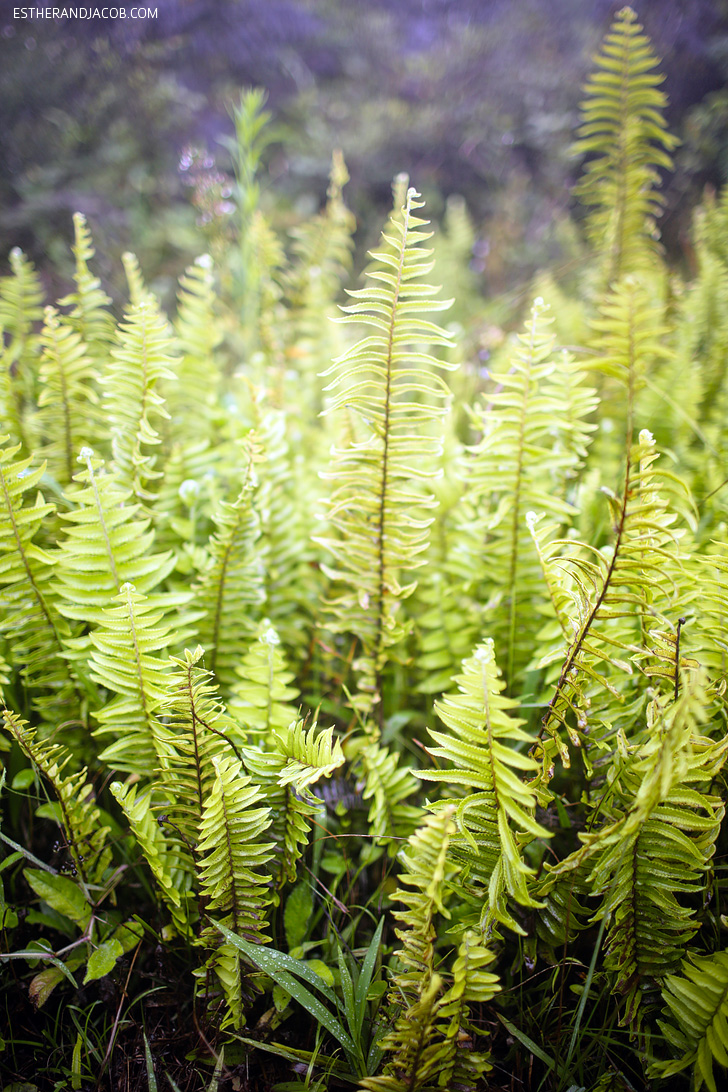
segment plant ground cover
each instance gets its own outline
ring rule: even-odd
[[[726,574],[726,355],[728,351],[728,194],[708,194],[694,218],[695,273],[687,280],[666,266],[659,244],[660,183],[676,143],[666,128],[657,61],[631,9],[618,13],[587,85],[575,151],[586,158],[579,190],[587,233],[578,281],[569,287],[542,273],[518,335],[491,324],[467,268],[474,238],[465,207],[455,201],[433,238],[417,190],[397,178],[392,212],[360,285],[336,308],[351,268],[353,219],[345,204],[346,166],[335,154],[325,208],[281,238],[260,207],[260,167],[267,120],[260,93],[245,93],[235,113],[236,233],[218,238],[181,280],[175,317],[166,317],[132,254],[124,257],[129,303],[118,319],[93,268],[93,244],[83,216],[75,217],[74,288],[46,307],[38,275],[17,249],[0,284],[2,443],[0,450],[0,619],[3,740],[0,914],[4,1089],[288,1090],[357,1087],[375,1092],[483,1089],[606,1090],[718,1088],[728,1061],[728,955],[725,950]]]

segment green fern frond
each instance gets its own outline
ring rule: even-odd
[[[235,673],[259,618],[258,606],[263,600],[262,580],[263,576],[258,550],[259,522],[253,499],[257,482],[254,466],[260,455],[254,440],[249,443],[245,456],[246,465],[243,486],[234,504],[222,503],[214,518],[216,530],[208,545],[209,564],[193,590],[193,606],[202,613],[197,628],[197,638],[207,652],[207,668],[213,672],[226,694],[235,681]]]
[[[657,622],[669,632],[675,626],[670,616],[681,596],[679,533],[672,528],[676,519],[659,487],[680,490],[682,482],[668,473],[658,472],[653,465],[658,457],[652,435],[644,429],[629,455],[623,496],[608,496],[615,537],[610,552],[592,550],[581,544],[582,553],[558,558],[554,553],[546,565],[551,583],[566,581],[558,594],[562,610],[564,588],[572,597],[571,625],[573,634],[552,699],[543,720],[543,728],[556,739],[557,725],[565,725],[574,744],[580,746],[589,721],[599,722],[599,706],[589,712],[591,700],[587,691],[594,685],[605,689],[620,701],[622,697],[609,677],[611,669],[623,674],[632,674],[636,656],[646,646],[648,631]],[[563,762],[570,762],[566,745],[558,742]]]
[[[80,335],[51,306],[45,309],[45,322],[39,339],[43,350],[40,363],[39,376],[42,389],[38,399],[38,410],[33,429],[40,437],[43,454],[47,460],[49,472],[59,484],[66,486],[70,484],[76,468],[76,458],[83,444],[95,440],[94,415],[98,400],[94,387],[97,376]]]
[[[546,866],[549,876],[561,876],[590,862],[589,893],[605,896],[595,917],[608,919],[605,966],[611,976],[614,990],[626,996],[624,1022],[639,1027],[644,997],[668,974],[675,971],[698,927],[693,897],[705,889],[704,874],[714,853],[724,809],[721,799],[703,790],[724,766],[728,752],[728,736],[716,743],[696,733],[697,726],[707,718],[707,699],[700,679],[688,680],[678,702],[668,706],[648,733],[645,741],[614,766],[609,794],[597,805],[602,819],[601,830],[580,835],[584,845],[556,866]]]
[[[59,612],[57,595],[53,582],[54,557],[35,543],[43,523],[54,511],[53,505],[44,502],[41,494],[36,491],[45,470],[45,464],[31,470],[31,459],[15,460],[20,445],[0,449],[0,598],[2,609],[0,632],[9,642],[9,657],[29,691],[41,688],[46,693],[35,698],[38,710],[54,708],[55,717],[63,706],[66,717],[73,715],[69,704],[82,702],[82,694],[64,659],[67,639],[72,635],[68,624]],[[35,496],[32,503],[24,504],[28,492]],[[0,443],[8,444],[5,436]]]
[[[192,926],[197,917],[194,895],[194,869],[189,847],[173,832],[169,833],[164,826],[164,817],[156,815],[152,807],[152,794],[149,789],[138,794],[139,784],[126,784],[116,781],[111,783],[110,790],[124,812],[133,834],[152,873],[175,926],[181,936],[191,938]]]
[[[211,442],[215,411],[219,401],[221,376],[216,357],[216,351],[222,340],[222,333],[215,313],[216,295],[212,259],[207,255],[201,255],[180,279],[177,314],[174,325],[181,358],[177,367],[175,379],[165,390],[168,410],[176,435],[186,435],[193,433],[198,440],[205,439]]]
[[[253,806],[262,802],[260,791],[243,772],[239,762],[234,758],[214,757],[215,780],[204,805],[198,847],[198,876],[206,911],[244,939],[261,944],[271,939],[265,935],[267,907],[273,898],[269,887],[271,877],[265,867],[271,860],[274,844],[259,841],[270,825],[270,808]],[[213,965],[225,992],[229,1015],[225,1023],[240,1027],[243,1022],[243,993],[240,953],[229,945],[223,945],[213,958]],[[218,930],[211,928],[204,931],[203,938],[212,941],[219,937]]]
[[[664,77],[654,71],[658,62],[633,10],[627,6],[618,13],[595,61],[598,68],[585,85],[586,98],[582,104],[582,122],[573,154],[591,156],[575,193],[593,210],[588,222],[589,237],[593,244],[605,257],[605,279],[607,283],[624,273],[634,271],[648,263],[657,250],[655,224],[662,202],[658,193],[659,169],[669,170],[672,166],[670,152],[679,141],[667,131],[663,115],[667,99],[658,88]]]
[[[77,461],[83,468],[74,477],[75,484],[65,495],[72,505],[71,510],[62,514],[66,532],[56,556],[56,589],[60,598],[59,610],[66,617],[98,625],[106,618],[104,611],[125,583],[133,583],[139,593],[148,596],[168,576],[175,561],[171,553],[153,553],[154,535],[148,518],[139,518],[141,505],[132,502],[132,489],[127,485],[122,485],[116,472],[107,470],[89,447],[82,447]],[[179,594],[154,596],[157,605],[178,606],[189,597]]]
[[[559,433],[573,433],[570,404],[555,397],[557,389],[552,380],[556,365],[552,359],[553,337],[549,329],[551,321],[544,301],[537,298],[510,361],[509,371],[497,376],[498,384],[482,414],[483,439],[471,449],[465,470],[467,505],[462,519],[469,524],[468,533],[478,539],[480,559],[475,575],[477,592],[485,601],[503,604],[490,626],[494,640],[505,648],[507,682],[512,692],[531,656],[535,632],[530,624],[542,595],[540,574],[525,520],[526,511],[545,512],[562,523],[568,523],[575,510],[564,498],[566,475],[579,467],[579,456],[559,442]]]
[[[252,747],[244,747],[243,753],[245,768],[261,792],[263,801],[270,809],[271,819],[267,834],[275,846],[275,853],[267,865],[272,875],[275,894],[274,902],[278,902],[280,889],[288,883],[295,883],[297,876],[297,864],[309,844],[312,822],[320,810],[320,806],[297,794],[291,784],[281,784],[281,774],[288,761],[279,749]]]
[[[184,659],[171,657],[172,670],[169,676],[166,692],[157,714],[158,723],[155,730],[155,739],[161,763],[158,785],[168,799],[164,809],[179,831],[191,845],[196,842],[204,803],[211,791],[216,775],[213,758],[234,754],[236,741],[240,735],[237,725],[226,715],[210,673],[200,666],[205,652],[199,645],[194,651],[185,650]]]
[[[270,808],[254,806],[261,803],[260,791],[243,772],[240,763],[234,757],[213,757],[214,778],[210,792],[204,803],[197,850],[200,887],[206,901],[206,911],[219,919],[234,932],[249,940],[264,943],[265,908],[271,899],[266,884],[271,879],[264,869],[272,857],[273,843],[260,842],[270,824]]]
[[[177,364],[167,324],[154,303],[145,297],[127,313],[118,330],[118,345],[111,350],[112,362],[102,380],[105,390],[103,405],[110,431],[114,464],[122,483],[129,486],[137,499],[144,502],[153,499],[147,486],[162,475],[155,467],[156,457],[151,450],[162,442],[153,422],[169,418],[158,388],[163,380],[173,380],[176,374],[171,369]]]
[[[298,794],[305,794],[311,785],[323,777],[328,777],[338,768],[342,766],[345,760],[340,741],[333,738],[333,728],[320,732],[316,732],[316,723],[306,730],[305,721],[299,721],[290,725],[285,732],[278,731],[278,746],[286,761],[279,775],[279,785],[292,785]]]
[[[134,309],[147,302],[151,304],[156,302],[146,286],[137,257],[131,251],[122,253],[122,262],[129,292],[129,303],[130,309]]]
[[[401,838],[409,837],[413,830],[422,820],[422,808],[405,802],[416,794],[418,786],[413,769],[400,763],[400,758],[396,752],[369,741],[361,750],[358,763],[361,769],[363,782],[362,795],[364,801],[371,801],[367,818],[369,830],[376,846],[387,846],[390,854],[396,853]]]
[[[437,744],[429,753],[452,764],[451,768],[416,772],[424,780],[462,786],[470,792],[462,798],[441,800],[435,807],[452,809],[457,830],[451,839],[450,855],[463,871],[462,880],[473,901],[482,901],[487,888],[487,901],[483,907],[481,921],[490,925],[494,919],[519,932],[523,931],[506,907],[506,896],[525,906],[537,905],[528,885],[534,870],[524,862],[523,845],[532,839],[548,837],[548,833],[534,818],[537,799],[535,788],[523,779],[523,774],[538,775],[537,763],[523,751],[533,740],[520,726],[524,723],[509,714],[517,703],[503,696],[504,685],[495,662],[493,641],[486,641],[462,666],[462,674],[456,677],[459,693],[446,695],[434,707],[451,734],[430,729],[430,735]]]
[[[111,860],[111,849],[108,843],[109,827],[105,826],[95,801],[92,787],[86,781],[86,767],[74,773],[65,773],[72,756],[66,748],[59,744],[39,740],[35,729],[31,727],[14,712],[5,708],[2,712],[4,728],[15,740],[37,769],[49,782],[56,799],[48,806],[44,805],[35,813],[39,816],[53,818],[59,823],[73,864],[73,871],[79,878],[88,900],[95,901],[89,893],[88,887],[99,883]]]
[[[12,361],[20,375],[20,382],[25,398],[30,400],[33,394],[35,379],[32,366],[36,345],[36,338],[33,332],[33,325],[42,318],[42,303],[44,295],[39,277],[32,264],[18,247],[11,249],[9,257],[11,272],[9,276],[0,278],[0,326],[10,340],[9,347]]]
[[[266,749],[272,741],[276,731],[285,731],[298,717],[297,705],[292,704],[300,693],[292,684],[295,675],[289,669],[276,631],[265,618],[260,624],[255,636],[236,671],[236,679],[231,689],[230,712],[245,730],[248,739]]]
[[[670,1019],[660,1020],[659,1024],[669,1043],[681,1055],[677,1060],[653,1063],[650,1072],[652,1076],[663,1078],[671,1077],[693,1066],[692,1087],[698,1092],[705,1083],[710,1092],[718,1092],[714,1067],[716,1062],[722,1067],[728,1067],[728,952],[721,950],[706,956],[694,954],[682,964],[681,975],[669,975],[665,981],[663,996]]]
[[[72,308],[68,317],[70,325],[77,332],[88,351],[94,365],[98,367],[106,363],[110,346],[113,339],[114,325],[113,318],[108,308],[112,300],[102,289],[100,280],[92,274],[88,264],[95,252],[86,219],[80,212],[73,214],[74,236],[73,253],[75,257],[75,269],[74,273],[75,291],[59,301],[59,306]]]
[[[329,532],[317,540],[334,556],[335,567],[326,570],[335,585],[329,605],[335,631],[353,632],[361,641],[360,676],[360,702],[366,710],[378,702],[387,650],[400,641],[405,631],[398,617],[399,605],[415,585],[402,583],[402,576],[421,565],[431,519],[426,513],[434,504],[422,485],[433,472],[442,446],[434,427],[445,411],[449,391],[436,369],[448,367],[425,351],[428,346],[450,345],[446,332],[420,316],[447,308],[449,302],[432,299],[435,289],[422,281],[433,265],[419,245],[430,236],[421,230],[427,223],[414,214],[422,205],[415,190],[409,190],[401,219],[392,218],[381,249],[373,254],[372,285],[351,293],[357,302],[345,309],[348,321],[366,325],[372,331],[343,354],[331,368],[329,413],[346,406],[358,422],[363,438],[336,452],[326,477],[335,483],[328,505]]]
[[[100,726],[94,733],[97,738],[112,737],[112,741],[98,757],[111,768],[147,778],[159,766],[156,717],[165,700],[169,676],[167,661],[155,653],[166,651],[173,645],[175,636],[156,603],[137,592],[132,584],[126,582],[112,600],[120,605],[104,610],[104,622],[89,635],[94,649],[90,657],[91,677],[99,685],[118,695],[94,715]]]

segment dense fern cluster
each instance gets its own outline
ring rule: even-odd
[[[498,1072],[511,1067],[524,1087],[657,1088],[683,1070],[714,1091],[727,1058],[724,876],[728,571],[725,476],[728,320],[728,197],[710,195],[696,214],[696,271],[686,284],[665,266],[656,236],[660,173],[671,164],[655,59],[632,11],[618,14],[590,80],[576,152],[588,154],[580,195],[591,210],[582,276],[571,296],[544,275],[519,331],[493,336],[473,299],[445,301],[433,285],[442,278],[467,293],[468,214],[456,203],[433,245],[418,193],[398,179],[392,215],[342,318],[336,304],[351,266],[353,220],[342,198],[347,169],[335,155],[326,206],[285,241],[264,214],[257,177],[266,125],[259,94],[247,95],[236,112],[239,239],[231,251],[200,258],[182,279],[173,323],[128,254],[129,304],[117,318],[96,276],[88,225],[76,216],[74,289],[45,310],[39,277],[18,250],[0,284],[0,601],[4,822],[0,913],[4,959],[29,963],[31,1001],[63,1023],[80,985],[122,1005],[135,967],[147,974],[161,951],[183,964],[201,1060],[212,1047],[221,1081],[260,1047],[319,1076],[382,1092],[500,1087]],[[102,1057],[81,1034],[67,1064],[74,1089],[88,1072],[111,1073],[117,1025]],[[302,1007],[312,1020],[283,1042],[278,1027]],[[492,350],[487,371],[478,365],[486,333]],[[154,1052],[144,1039],[147,1074],[154,1080]]]

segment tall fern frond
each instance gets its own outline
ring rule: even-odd
[[[191,938],[193,925],[198,916],[194,898],[194,868],[190,848],[173,830],[170,834],[157,810],[152,809],[152,792],[148,790],[139,793],[139,784],[126,784],[116,781],[111,783],[110,790],[124,813],[133,834],[158,886],[161,896],[169,911],[176,929],[182,937]]]
[[[73,216],[74,232],[73,252],[75,259],[75,269],[74,274],[75,290],[58,302],[59,306],[72,308],[67,319],[86,347],[95,367],[105,365],[113,338],[114,322],[109,307],[111,300],[102,288],[99,278],[93,275],[88,264],[95,254],[90,232],[85,217],[77,211]]]
[[[20,374],[20,381],[26,398],[31,398],[34,387],[34,376],[32,370],[32,360],[35,354],[36,340],[33,330],[34,324],[42,318],[43,291],[39,277],[32,264],[18,247],[11,249],[9,257],[11,272],[9,276],[0,278],[0,325],[9,341],[9,346],[13,363]]]
[[[584,845],[558,865],[547,867],[547,875],[562,875],[589,862],[589,892],[604,896],[595,918],[608,918],[605,966],[612,979],[614,990],[626,996],[624,1022],[639,1027],[644,997],[667,975],[675,971],[699,925],[693,899],[706,888],[704,875],[712,857],[725,808],[720,798],[704,790],[726,762],[728,736],[715,743],[695,730],[708,716],[706,695],[699,680],[689,680],[676,704],[672,702],[647,733],[647,739],[612,766],[610,791],[597,806],[603,823],[599,830],[580,835]]]
[[[114,464],[122,483],[131,487],[136,498],[143,502],[151,500],[153,495],[147,487],[162,474],[155,467],[156,457],[152,450],[162,442],[154,422],[169,418],[158,388],[163,380],[174,380],[173,347],[167,324],[155,304],[147,297],[129,310],[118,329],[117,346],[111,350],[112,362],[102,380],[105,388],[104,407],[110,431]]]
[[[329,414],[346,405],[364,434],[345,449],[334,451],[332,467],[325,476],[335,484],[328,505],[329,532],[317,540],[332,553],[335,565],[326,570],[335,584],[329,604],[334,630],[354,633],[360,641],[360,703],[368,710],[379,701],[382,675],[389,648],[401,641],[405,629],[398,617],[399,605],[415,585],[402,583],[402,576],[421,565],[431,519],[426,513],[435,504],[422,485],[433,472],[442,445],[434,427],[447,408],[448,390],[437,370],[446,367],[425,351],[426,347],[450,345],[444,330],[420,317],[428,312],[445,310],[449,302],[432,299],[435,289],[422,280],[433,268],[420,244],[431,236],[421,230],[427,223],[414,214],[423,205],[412,188],[408,193],[401,219],[392,218],[380,250],[373,253],[372,285],[351,293],[357,302],[346,308],[349,321],[365,325],[371,332],[344,353],[331,367]]]
[[[677,516],[671,512],[659,486],[679,491],[682,483],[668,473],[657,471],[654,464],[658,456],[652,435],[644,429],[629,455],[622,497],[608,496],[615,538],[609,552],[582,547],[579,553],[574,552],[574,544],[569,542],[570,556],[551,557],[549,579],[556,584],[565,580],[565,589],[574,602],[569,616],[572,634],[556,687],[543,720],[543,727],[557,742],[564,763],[569,763],[568,748],[556,738],[558,726],[565,725],[574,744],[580,747],[590,720],[599,723],[599,705],[590,711],[592,685],[605,689],[618,700],[624,699],[609,677],[612,668],[623,676],[632,674],[641,650],[647,646],[649,632],[656,622],[670,632],[678,619],[671,617],[681,599],[679,532],[672,528]]]
[[[62,708],[66,717],[79,714],[78,703],[83,701],[82,693],[64,658],[71,631],[58,609],[58,600],[53,581],[54,557],[35,543],[43,522],[55,510],[36,490],[45,471],[45,464],[31,470],[31,459],[16,460],[20,445],[0,449],[0,600],[2,607],[0,632],[9,642],[9,657],[29,691],[42,688],[46,694],[35,699],[38,710],[53,708],[56,717]],[[25,503],[27,493],[35,494],[31,504]],[[1,442],[7,444],[7,436]]]
[[[194,434],[197,439],[212,440],[213,423],[220,392],[220,372],[215,353],[223,337],[215,313],[216,294],[212,260],[208,255],[201,255],[180,279],[177,314],[174,325],[181,357],[177,367],[175,380],[165,390],[168,410],[176,436]]]
[[[453,984],[443,995],[444,980],[434,968],[437,917],[450,917],[444,901],[451,867],[448,863],[448,844],[455,832],[451,808],[446,808],[436,815],[428,817],[425,823],[411,838],[401,857],[404,868],[394,900],[405,904],[406,909],[393,912],[401,927],[395,931],[403,947],[395,953],[402,967],[394,976],[390,993],[390,1004],[402,1009],[391,1032],[383,1039],[381,1046],[390,1056],[381,1075],[363,1079],[360,1086],[372,1092],[432,1092],[436,1089],[450,1087],[472,1087],[469,1079],[477,1078],[490,1067],[485,1056],[460,1050],[461,1038],[467,1018],[467,1001],[490,999],[498,989],[497,977],[481,969],[494,958],[470,933],[464,938],[453,971]]]
[[[53,817],[60,825],[73,866],[73,873],[78,876],[84,888],[87,899],[95,901],[88,891],[88,884],[98,884],[111,860],[111,848],[108,844],[109,828],[104,823],[99,809],[96,804],[92,787],[86,782],[86,768],[67,774],[66,769],[73,756],[63,745],[39,740],[35,729],[31,727],[14,712],[5,708],[2,713],[4,727],[51,786],[55,799],[47,808],[44,804],[36,813],[40,816]]]
[[[193,589],[193,605],[202,614],[197,626],[197,640],[206,649],[207,668],[215,674],[226,695],[236,678],[235,673],[259,619],[258,605],[263,601],[263,573],[259,555],[259,521],[254,502],[257,479],[254,467],[260,456],[255,440],[251,439],[244,454],[246,463],[242,488],[236,501],[231,504],[223,502],[214,518],[216,533],[211,537],[208,547],[209,562],[206,569]]]
[[[266,868],[275,845],[260,841],[270,825],[270,808],[254,806],[262,802],[260,792],[243,773],[239,762],[235,758],[213,757],[215,779],[203,810],[198,847],[198,875],[206,912],[249,942],[266,943],[270,938],[265,935],[266,909],[272,898],[269,886],[271,877]],[[243,1024],[243,990],[240,953],[229,944],[224,944],[214,955],[212,962],[225,992],[229,1015],[225,1022],[238,1027]],[[209,941],[219,938],[217,931],[211,928],[202,935]]]
[[[56,554],[56,590],[60,598],[58,609],[65,617],[97,625],[105,621],[104,611],[125,583],[133,583],[139,593],[149,596],[172,570],[174,561],[172,553],[153,553],[154,535],[148,518],[140,518],[140,505],[132,502],[132,489],[120,484],[118,474],[105,468],[102,460],[96,457],[90,448],[82,447],[77,461],[83,468],[74,477],[74,485],[65,493],[72,506],[71,510],[62,514],[66,532]],[[184,594],[157,593],[155,603],[169,607],[182,604],[188,596]]]
[[[155,716],[164,702],[169,675],[167,660],[156,654],[173,647],[174,637],[170,625],[154,602],[137,592],[132,584],[126,582],[112,601],[120,605],[104,610],[104,622],[90,634],[94,650],[90,656],[91,678],[118,696],[93,715],[100,725],[94,734],[99,738],[112,737],[112,741],[99,756],[110,768],[147,778],[159,765]]]
[[[294,674],[288,667],[277,631],[264,619],[259,625],[255,635],[236,670],[229,703],[230,713],[244,729],[247,740],[267,750],[275,732],[286,730],[298,717],[297,706],[293,704],[300,692],[293,686]]]
[[[557,400],[555,384],[548,385],[556,366],[551,357],[553,344],[546,304],[539,298],[534,302],[524,335],[520,333],[508,372],[497,375],[498,384],[481,416],[482,440],[470,450],[465,469],[467,504],[463,518],[469,523],[468,533],[478,538],[480,557],[477,592],[486,601],[503,604],[490,627],[494,639],[505,648],[506,676],[511,692],[531,657],[534,631],[529,622],[542,595],[540,573],[525,519],[527,511],[545,512],[562,523],[568,523],[575,509],[564,499],[564,478],[579,465],[579,456],[558,442],[559,432],[573,431],[568,402]]]
[[[575,193],[593,210],[588,222],[589,237],[595,247],[604,255],[606,283],[649,264],[657,249],[655,223],[663,201],[657,191],[660,169],[669,170],[672,166],[670,152],[679,141],[667,131],[663,115],[667,97],[658,88],[664,77],[654,71],[658,62],[633,10],[627,6],[619,11],[595,61],[598,68],[585,85],[586,98],[582,104],[582,122],[573,154],[590,156]]]
[[[202,668],[203,650],[200,645],[193,651],[185,649],[184,658],[171,657],[171,669],[166,691],[157,715],[158,720],[155,735],[161,766],[158,782],[166,797],[165,812],[177,829],[191,845],[197,841],[204,801],[208,798],[217,775],[213,759],[235,753],[235,739],[240,734],[234,722],[226,715],[210,673]]]
[[[40,438],[43,454],[47,460],[49,472],[61,486],[70,485],[76,468],[76,459],[82,446],[95,440],[94,414],[98,400],[94,386],[97,376],[80,335],[51,306],[45,309],[45,321],[40,337],[42,352],[39,373],[41,388],[34,428]]]
[[[548,837],[548,833],[534,818],[537,799],[534,787],[522,778],[524,774],[538,775],[537,763],[523,751],[533,740],[520,726],[524,723],[510,714],[516,703],[503,695],[504,685],[495,661],[493,641],[485,641],[462,666],[462,674],[456,677],[459,693],[446,695],[434,707],[450,733],[429,729],[436,746],[429,753],[450,763],[450,768],[416,771],[419,778],[469,790],[462,798],[440,800],[434,807],[452,809],[456,830],[451,839],[450,855],[462,871],[461,880],[472,903],[482,903],[481,923],[490,927],[496,920],[521,933],[522,929],[506,906],[507,897],[524,906],[537,906],[528,884],[535,871],[524,861],[523,846],[534,838]]]

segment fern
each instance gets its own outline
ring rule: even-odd
[[[179,834],[191,845],[196,843],[205,800],[209,797],[216,775],[213,759],[235,753],[235,738],[240,735],[237,726],[226,714],[220,702],[210,673],[201,667],[204,651],[200,645],[193,651],[185,649],[184,658],[171,657],[171,671],[157,717],[154,736],[160,759],[159,787],[166,797],[165,812]]]
[[[713,1065],[717,1061],[722,1068],[728,1066],[728,1035],[726,1028],[728,1017],[728,951],[717,951],[711,955],[703,956],[694,954],[682,964],[682,975],[671,975],[666,978],[663,995],[670,1019],[661,1020],[660,1025],[670,1045],[680,1053],[678,1060],[652,1063],[651,1071],[654,1076],[670,1077],[693,1066],[693,1086],[697,1092],[705,1083],[711,1092],[718,1092]]]
[[[297,708],[292,703],[298,696],[298,690],[291,685],[294,677],[287,665],[278,635],[266,619],[260,623],[255,636],[236,671],[236,680],[232,687],[229,709],[232,714],[244,728],[248,739],[264,747],[272,740],[274,731],[287,729],[291,722],[297,720]]]
[[[717,743],[696,734],[696,725],[706,719],[706,699],[699,682],[692,681],[649,731],[646,741],[613,770],[609,801],[604,799],[599,807],[606,821],[599,831],[582,835],[584,846],[548,872],[559,876],[590,861],[589,892],[605,896],[595,917],[608,920],[605,967],[611,974],[615,990],[627,997],[623,1020],[638,1027],[642,1019],[641,1006],[645,992],[677,967],[698,925],[689,897],[704,889],[703,875],[712,856],[724,809],[721,800],[700,790],[724,765],[728,748],[728,736]]]
[[[177,931],[184,937],[190,938],[197,913],[193,899],[194,885],[194,871],[190,848],[173,832],[169,836],[152,809],[152,797],[150,789],[138,794],[139,784],[123,784],[116,781],[111,783],[110,790],[122,809],[134,836],[154,877]]]
[[[138,500],[148,503],[153,495],[149,490],[150,483],[162,475],[154,468],[155,456],[151,450],[161,442],[154,421],[167,418],[164,401],[157,389],[162,380],[174,379],[173,367],[177,361],[171,356],[172,346],[165,321],[152,301],[145,297],[128,311],[118,330],[118,344],[111,352],[112,363],[102,380],[105,386],[104,407],[110,431],[114,464],[122,483],[129,486]]]
[[[533,742],[520,726],[524,723],[509,714],[515,703],[501,694],[504,688],[496,664],[492,640],[479,645],[472,657],[462,664],[462,674],[456,677],[459,693],[444,696],[434,707],[451,734],[429,730],[437,745],[429,752],[454,764],[450,769],[417,771],[417,777],[471,790],[461,799],[447,799],[434,806],[453,809],[457,832],[452,838],[450,854],[461,869],[469,902],[478,903],[488,891],[481,915],[481,923],[490,927],[495,919],[518,932],[523,931],[506,906],[506,896],[525,906],[537,906],[528,884],[534,870],[523,859],[523,843],[534,838],[547,837],[548,833],[535,819],[536,793],[534,787],[521,779],[520,772],[537,774],[537,763],[516,747]]]
[[[507,373],[498,376],[499,385],[482,414],[483,439],[471,449],[465,472],[468,503],[462,518],[469,524],[468,533],[478,538],[478,549],[471,552],[482,558],[476,571],[484,587],[476,589],[487,601],[502,604],[500,616],[507,619],[505,626],[495,623],[494,639],[504,644],[508,685],[513,692],[529,659],[534,633],[528,623],[541,594],[540,574],[525,520],[526,511],[535,509],[567,523],[574,510],[563,498],[565,476],[577,468],[579,459],[554,442],[554,436],[569,429],[567,402],[556,399],[554,383],[548,384],[556,367],[551,359],[553,345],[546,305],[537,298]]]
[[[15,460],[20,445],[2,447],[0,454],[0,581],[3,614],[0,623],[0,632],[10,643],[10,661],[18,668],[22,681],[30,693],[38,691],[34,702],[39,711],[64,709],[66,717],[80,714],[84,699],[83,688],[65,662],[66,642],[71,635],[69,625],[59,612],[57,595],[53,585],[54,558],[35,542],[43,522],[55,511],[37,492],[33,503],[25,504],[26,495],[36,489],[44,473],[45,465],[31,470],[31,459]]]
[[[422,205],[415,191],[409,190],[401,220],[393,217],[381,250],[371,255],[377,264],[370,275],[376,285],[351,293],[357,301],[346,309],[352,321],[365,324],[372,332],[349,349],[332,367],[330,412],[346,405],[362,424],[363,438],[335,452],[333,466],[326,476],[336,484],[327,509],[331,531],[317,540],[334,555],[335,567],[326,570],[338,589],[330,600],[333,627],[338,631],[354,632],[361,643],[360,672],[360,705],[369,710],[380,700],[382,676],[388,649],[400,641],[405,631],[397,616],[399,604],[415,585],[401,583],[400,573],[417,568],[426,545],[430,520],[425,513],[435,504],[421,489],[440,451],[440,442],[430,430],[446,408],[447,388],[435,369],[445,366],[423,351],[423,346],[450,344],[443,330],[419,317],[424,313],[443,310],[449,304],[431,299],[435,290],[421,280],[432,268],[419,244],[430,236],[420,230],[427,223],[414,214]]]
[[[111,859],[111,850],[108,844],[109,827],[105,825],[94,799],[93,789],[86,781],[86,768],[71,774],[65,771],[73,757],[66,748],[57,743],[43,742],[37,738],[37,731],[6,707],[3,711],[4,727],[51,786],[56,800],[48,806],[44,805],[35,813],[40,817],[54,818],[60,826],[72,863],[72,874],[78,877],[88,901],[95,902],[89,885],[99,885]]]
[[[269,808],[252,806],[261,801],[260,792],[243,773],[236,759],[213,757],[215,779],[203,810],[198,847],[198,876],[207,912],[244,939],[261,943],[269,939],[265,934],[265,908],[272,898],[267,883],[272,877],[264,870],[275,845],[259,841],[269,826]],[[243,987],[239,951],[225,943],[215,954],[212,963],[224,989],[229,1014],[223,1024],[241,1027],[243,1021]],[[208,940],[220,935],[214,928],[203,934]]]
[[[95,732],[97,738],[114,737],[99,756],[110,768],[147,778],[158,765],[158,746],[155,715],[164,703],[169,671],[164,659],[154,653],[167,650],[173,643],[171,628],[154,602],[137,592],[132,584],[126,582],[112,600],[120,605],[104,610],[104,623],[92,632],[91,678],[118,696],[94,714],[100,726]]]
[[[154,537],[149,518],[140,518],[140,505],[132,502],[132,489],[121,484],[117,473],[106,469],[90,448],[83,447],[76,461],[83,467],[74,477],[75,485],[65,493],[73,508],[61,516],[67,530],[56,556],[56,589],[60,598],[58,609],[66,617],[97,625],[103,623],[110,600],[120,593],[122,585],[132,582],[139,593],[147,596],[163,582],[173,568],[174,558],[172,553],[153,553]],[[189,596],[184,594],[157,593],[154,602],[159,606],[180,606]]]
[[[586,84],[586,98],[582,104],[583,121],[573,153],[591,156],[575,191],[584,203],[594,209],[588,222],[589,237],[596,249],[604,254],[606,283],[650,264],[657,249],[655,221],[663,202],[657,190],[660,168],[668,170],[672,167],[671,152],[678,140],[667,131],[662,112],[667,98],[658,88],[664,77],[654,72],[657,60],[633,10],[626,6],[618,13],[595,61],[597,69]]]
[[[207,665],[227,693],[235,678],[235,669],[250,639],[257,618],[255,609],[262,600],[262,573],[257,550],[259,523],[254,505],[255,477],[254,464],[259,456],[254,440],[245,451],[245,476],[239,496],[233,504],[223,503],[215,517],[217,531],[208,545],[209,561],[206,570],[194,588],[194,604],[202,614],[197,631],[199,641],[208,652]]]
[[[43,349],[39,377],[42,388],[38,401],[38,413],[33,427],[39,433],[50,473],[60,485],[66,486],[70,484],[76,468],[76,458],[83,445],[95,439],[93,417],[97,399],[93,385],[97,377],[80,336],[60,318],[54,308],[48,307],[45,311],[45,321],[40,338]]]
[[[73,215],[75,269],[74,274],[75,290],[58,302],[60,307],[70,307],[69,323],[78,334],[96,368],[106,363],[110,346],[113,338],[114,322],[108,307],[112,301],[102,288],[100,280],[92,274],[88,264],[95,254],[86,218],[78,212]]]

